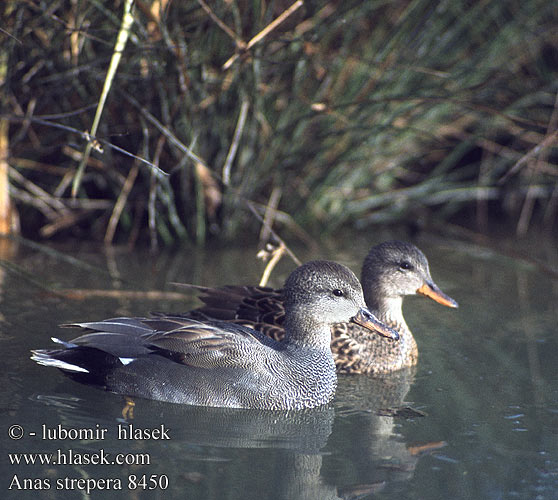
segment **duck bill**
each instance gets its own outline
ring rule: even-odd
[[[421,287],[417,289],[417,293],[425,296],[430,298],[439,303],[445,306],[453,308],[457,308],[458,304],[455,300],[440,290],[438,286],[431,282],[425,282]]]
[[[350,319],[351,321],[369,330],[392,340],[399,340],[399,335],[397,331],[389,327],[379,320],[366,308],[361,308],[357,314],[357,315]]]

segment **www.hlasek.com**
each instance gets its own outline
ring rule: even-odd
[[[122,477],[74,477],[64,476],[56,478],[48,477],[31,477],[20,471],[10,476],[8,490],[79,490],[88,494],[93,491],[112,490],[166,490],[170,484],[167,474],[129,474]],[[13,466],[72,466],[95,465],[148,466],[152,462],[149,453],[108,453],[102,448],[92,452],[84,452],[71,449],[58,449],[54,452],[8,452],[8,461]],[[16,423],[8,428],[8,435],[13,440],[19,440],[27,436],[47,440],[73,441],[92,440],[104,440],[109,429],[97,425],[93,428],[66,428],[59,425],[53,428],[42,425],[41,432],[26,431]],[[163,425],[156,428],[137,428],[130,424],[118,424],[116,439],[121,440],[170,440],[169,429]]]

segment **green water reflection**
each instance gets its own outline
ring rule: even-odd
[[[48,346],[52,335],[69,338],[71,333],[57,328],[58,323],[123,315],[140,315],[152,310],[179,311],[194,306],[195,301],[161,296],[155,299],[128,296],[123,298],[98,297],[74,300],[46,293],[14,273],[2,270],[0,340],[3,354],[2,415],[2,491],[15,498],[37,498],[37,491],[7,490],[14,477],[47,480],[51,489],[41,491],[40,498],[77,498],[82,492],[67,489],[56,490],[58,478],[120,479],[122,490],[106,489],[102,498],[259,498],[309,499],[316,498],[448,499],[558,498],[558,355],[557,316],[558,282],[536,267],[477,248],[425,237],[415,242],[429,257],[433,277],[442,288],[459,301],[459,309],[451,311],[421,297],[405,300],[405,316],[419,343],[420,359],[417,369],[381,379],[342,376],[334,405],[311,412],[283,414],[194,408],[137,400],[131,422],[141,428],[168,426],[170,441],[118,440],[116,430],[123,422],[124,398],[75,384],[55,371],[36,365],[29,360],[29,349]],[[258,281],[263,265],[255,260],[255,245],[239,249],[219,249],[204,253],[184,250],[155,257],[148,254],[81,252],[76,256],[94,266],[84,270],[24,248],[12,259],[40,282],[66,289],[128,289],[177,291],[168,282],[181,281],[212,285]],[[150,464],[14,465],[7,453],[52,452],[59,450],[80,453],[147,454]],[[39,432],[42,425],[82,428],[106,427],[106,439],[89,441],[43,440],[26,434],[22,440],[9,440],[6,430],[15,423],[29,432]],[[303,260],[313,257],[335,258],[357,270],[370,245],[381,241],[348,241],[346,249],[331,248],[313,256],[301,249],[298,253]],[[168,477],[168,488],[130,489],[129,476]],[[273,276],[277,286],[293,267],[285,260]],[[91,492],[92,498],[101,497],[100,491]]]

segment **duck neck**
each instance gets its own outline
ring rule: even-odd
[[[370,294],[369,296],[365,296],[365,300],[372,313],[376,315],[379,319],[397,330],[401,334],[406,334],[409,330],[404,318],[402,310],[402,305],[403,299],[401,296],[389,297],[378,297]]]
[[[330,346],[331,340],[331,325],[316,320],[318,319],[311,317],[304,311],[300,311],[296,308],[291,308],[286,311],[284,326],[285,330],[285,337],[284,342],[292,344],[296,344],[300,346],[323,350],[331,352]]]

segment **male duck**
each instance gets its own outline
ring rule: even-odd
[[[331,345],[338,373],[366,373],[377,374],[390,372],[415,365],[418,357],[417,344],[402,314],[403,296],[419,294],[427,296],[443,305],[454,308],[458,307],[457,302],[439,289],[432,279],[427,258],[415,245],[399,241],[388,241],[373,247],[364,260],[361,279],[365,300],[369,309],[378,319],[398,332],[400,341],[390,342],[353,323],[343,323],[333,326]],[[188,317],[225,320],[252,327],[277,340],[283,337],[284,306],[281,290],[255,286],[227,286],[219,288],[194,287],[202,292],[201,299],[205,305],[186,314]]]
[[[330,345],[332,324],[348,320],[390,336],[397,335],[373,317],[366,308],[360,283],[353,273],[342,265],[326,261],[312,261],[298,268],[287,279],[284,290],[284,341],[278,342],[244,326],[218,321],[200,321],[183,317],[161,315],[150,318],[121,318],[74,324],[84,329],[86,333],[69,342],[54,339],[63,348],[34,350],[32,359],[42,365],[55,367],[79,382],[95,385],[116,393],[178,403],[235,408],[276,409],[299,409],[315,407],[329,402],[333,397],[337,380]]]

